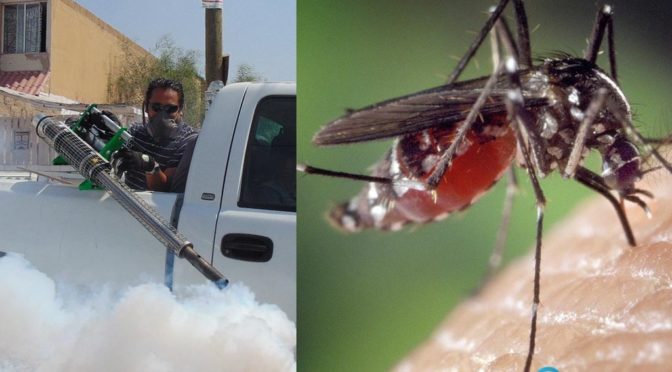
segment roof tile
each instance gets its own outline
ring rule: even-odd
[[[0,86],[8,88],[23,93],[37,96],[42,90],[45,87],[49,77],[49,71],[4,71],[0,73]]]

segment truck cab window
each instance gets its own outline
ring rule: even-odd
[[[261,100],[255,113],[246,151],[241,192],[238,206],[248,208],[288,211],[296,211],[296,180],[295,176],[296,158],[296,97],[274,96]]]

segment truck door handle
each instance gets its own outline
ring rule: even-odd
[[[221,243],[221,251],[224,256],[234,259],[255,262],[266,262],[271,259],[273,252],[273,241],[269,238],[264,236],[249,234],[232,233],[223,236]]]

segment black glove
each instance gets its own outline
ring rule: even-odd
[[[126,148],[122,148],[114,153],[111,158],[111,165],[115,173],[120,176],[123,173],[129,170],[136,170],[145,172],[149,172],[153,170],[156,163],[153,157],[149,155],[136,151],[130,150]]]
[[[83,128],[90,129],[93,125],[100,131],[109,131],[104,122],[102,115],[104,115],[111,119],[118,125],[121,127],[121,123],[114,113],[103,109],[102,114],[98,113],[92,112],[86,116],[82,124]]]

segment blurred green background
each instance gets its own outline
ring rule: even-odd
[[[354,181],[299,175],[298,236],[299,261],[298,365],[300,371],[376,371],[389,369],[430,335],[447,313],[476,286],[485,270],[500,219],[505,182],[501,182],[474,206],[444,221],[393,233],[367,232],[347,236],[331,228],[324,217],[329,207],[356,194],[363,185]],[[387,141],[319,149],[310,144],[312,135],[326,123],[342,115],[347,108],[356,108],[442,84],[463,54],[486,19],[485,12],[495,1],[298,1],[298,50],[299,138],[298,161],[332,169],[361,173],[381,157],[391,142]],[[616,45],[620,82],[636,113],[637,124],[647,133],[658,136],[670,132],[671,48],[672,2],[658,1],[639,2],[614,0]],[[532,36],[532,47],[535,57],[559,51],[581,55],[598,7],[594,1],[561,1],[539,0],[526,3]],[[529,251],[534,238],[535,201],[524,172],[517,172],[523,188],[516,200],[506,255],[506,262]],[[546,230],[592,193],[576,183],[554,175],[541,182],[548,200]],[[487,75],[491,69],[490,50],[487,42],[463,78]],[[604,56],[598,62],[608,70]],[[593,161],[591,167],[599,167],[599,162]]]

